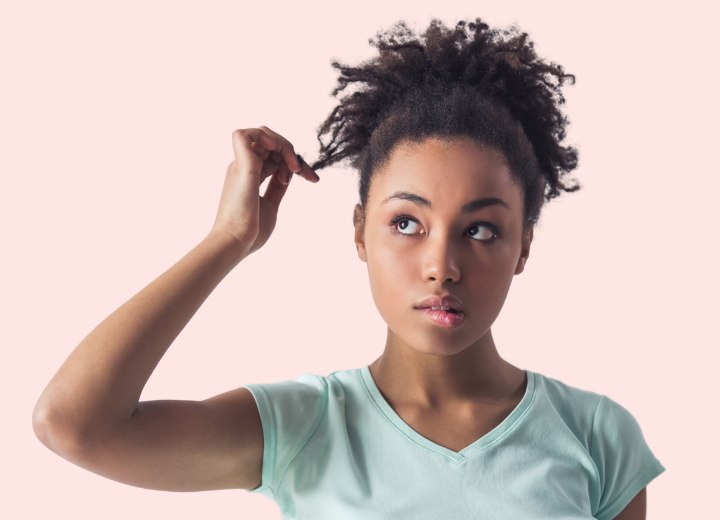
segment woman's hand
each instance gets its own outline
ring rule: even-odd
[[[288,140],[264,126],[253,128],[235,130],[232,135],[232,141],[235,158],[228,167],[218,212],[211,232],[227,233],[237,241],[246,256],[260,248],[268,239],[276,224],[278,208],[294,172],[312,182],[319,182],[319,176],[304,162],[300,163],[292,145]],[[272,176],[262,196],[259,195],[259,187],[268,176]]]

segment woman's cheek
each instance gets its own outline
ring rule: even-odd
[[[407,285],[413,274],[413,269],[410,264],[412,260],[408,252],[393,244],[384,243],[368,251],[368,269],[372,291],[376,298],[378,305],[388,304],[388,300],[398,301],[396,299],[406,297],[403,286]]]

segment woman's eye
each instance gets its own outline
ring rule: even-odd
[[[394,219],[393,222],[394,226],[400,233],[409,235],[414,234],[414,230],[413,226],[417,226],[417,222],[410,218],[401,216]]]
[[[473,235],[477,234],[476,236],[478,240],[486,241],[490,241],[496,238],[497,234],[496,230],[491,226],[484,224],[473,224],[469,229],[470,234]]]

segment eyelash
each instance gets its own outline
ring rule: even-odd
[[[489,243],[495,241],[499,236],[499,231],[496,226],[488,222],[479,221],[472,224],[470,228],[477,226],[481,226],[486,227],[493,232],[493,236],[488,239],[473,239],[479,242]],[[400,232],[397,228],[397,224],[401,221],[405,220],[412,221],[419,224],[416,219],[407,215],[399,215],[394,217],[391,222],[394,233],[408,237],[412,237],[413,235]]]

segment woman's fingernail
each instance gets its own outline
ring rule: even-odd
[[[288,184],[288,175],[286,172],[282,171],[280,171],[277,176],[280,183],[284,185]]]

